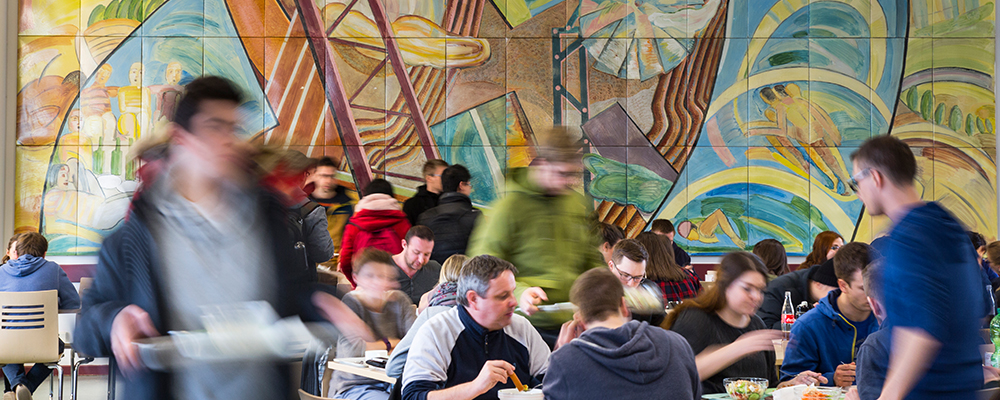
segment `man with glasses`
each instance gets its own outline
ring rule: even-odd
[[[565,128],[557,127],[538,137],[537,155],[529,167],[509,170],[506,188],[506,197],[494,203],[488,216],[479,222],[470,239],[468,254],[472,256],[487,254],[499,257],[517,266],[517,295],[520,307],[550,347],[554,346],[562,324],[572,318],[572,311],[557,307],[557,311],[539,312],[541,302],[554,303],[568,302],[571,283],[582,273],[592,268],[605,265],[602,255],[598,252],[599,238],[593,227],[597,226],[593,218],[593,202],[574,190],[582,178],[581,145]]]
[[[632,319],[641,322],[646,322],[657,327],[665,318],[666,314],[662,303],[664,296],[658,285],[646,278],[646,263],[649,257],[648,253],[641,243],[634,239],[623,239],[616,243],[612,250],[611,258],[607,263],[610,270],[620,281],[624,288],[639,289],[638,293],[647,293],[655,297],[657,305],[646,309],[630,309]],[[692,293],[690,297],[694,297],[698,293]]]
[[[884,265],[883,276],[886,283],[882,289],[886,314],[885,328],[892,329],[888,371],[880,399],[971,399],[983,385],[983,378],[979,331],[983,310],[982,282],[975,254],[961,222],[936,202],[923,202],[915,184],[918,164],[908,144],[892,136],[879,136],[868,140],[851,156],[854,174],[851,185],[871,216],[886,215],[893,223],[887,244],[883,247]]]

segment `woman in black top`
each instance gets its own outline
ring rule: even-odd
[[[703,383],[703,390],[705,394],[726,392],[722,380],[731,377],[756,377],[768,379],[772,387],[778,383],[772,340],[781,339],[781,332],[765,329],[765,325],[755,314],[762,301],[767,282],[767,271],[759,257],[747,252],[736,252],[725,255],[718,267],[717,280],[714,286],[696,298],[685,301],[668,316],[666,326],[686,338],[694,351],[699,374]],[[783,383],[778,387],[815,383],[826,383],[822,375],[811,371],[805,371],[792,380]]]

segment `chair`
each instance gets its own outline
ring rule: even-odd
[[[71,395],[70,400],[77,400],[78,384],[78,376],[79,370],[82,365],[92,363],[95,359],[95,358],[76,352],[74,347],[70,343],[71,379]],[[82,277],[80,281],[79,290],[81,300],[82,300],[86,292],[93,284],[93,278],[87,277]],[[80,360],[76,359],[76,354],[80,354]],[[109,393],[112,391],[109,387]]]
[[[58,398],[62,399],[62,382],[63,372],[59,364],[60,358],[58,328],[58,294],[56,290],[30,292],[0,292],[0,365],[15,364],[41,364],[50,369],[56,369],[59,383]],[[52,389],[53,381],[50,379],[50,400],[53,396]]]
[[[300,400],[338,400],[336,399],[332,399],[324,397],[316,396],[310,394],[301,389],[298,390]]]

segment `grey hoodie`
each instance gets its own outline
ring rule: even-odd
[[[58,290],[59,309],[78,309],[81,305],[79,294],[67,275],[59,265],[40,257],[36,257],[30,254],[25,254],[15,259],[11,259],[0,267],[4,273],[0,275],[0,292],[19,292],[53,290]]]
[[[576,339],[558,349],[550,356],[549,369],[542,382],[546,400],[627,399],[701,399],[701,386],[693,352],[685,339],[678,334],[651,326],[644,322],[631,321],[616,329],[598,328],[589,329]]]

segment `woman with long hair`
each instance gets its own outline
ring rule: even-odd
[[[647,278],[656,283],[662,291],[665,301],[681,302],[685,299],[695,297],[702,289],[698,276],[693,271],[682,268],[676,264],[671,240],[667,237],[649,232],[642,232],[635,238],[646,250],[648,254],[646,269]]]
[[[808,254],[804,262],[800,264],[799,269],[807,268],[821,264],[832,258],[839,248],[844,245],[844,240],[842,236],[836,232],[830,231],[823,231],[815,237],[811,253]]]
[[[717,279],[714,286],[704,291],[696,298],[685,301],[668,315],[665,326],[687,339],[696,355],[696,363],[705,394],[726,392],[722,380],[732,377],[755,377],[768,379],[770,387],[778,384],[773,341],[782,338],[781,331],[765,330],[765,325],[755,313],[761,304],[767,283],[767,271],[759,258],[748,252],[733,252],[724,256],[717,268]],[[806,370],[778,387],[802,384],[825,383],[826,379],[820,374]]]
[[[769,277],[772,279],[790,272],[787,261],[787,256],[785,248],[778,240],[772,239],[765,239],[755,244],[752,250],[752,253],[760,257],[768,271]]]

